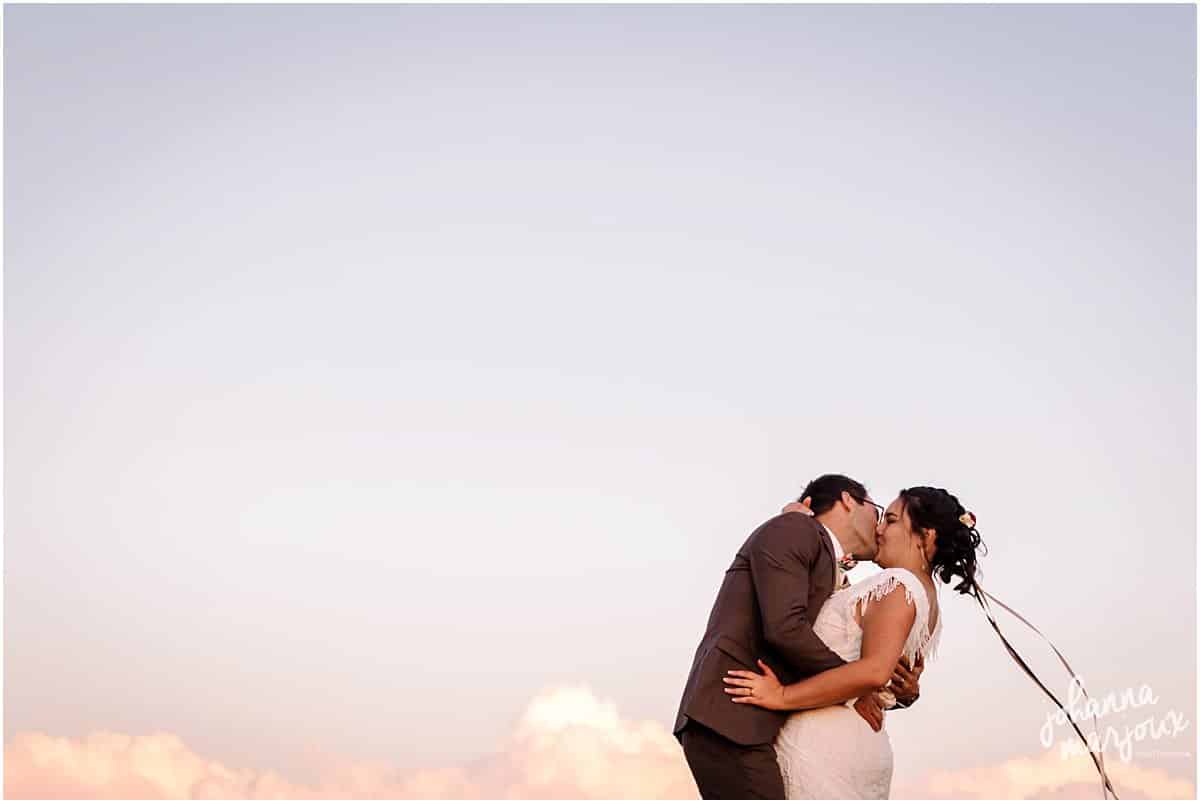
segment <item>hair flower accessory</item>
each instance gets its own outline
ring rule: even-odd
[[[959,517],[959,521],[968,528],[974,528],[976,524],[976,518],[971,512],[967,511]]]

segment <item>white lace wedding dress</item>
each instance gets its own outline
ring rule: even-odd
[[[775,748],[788,799],[886,799],[889,795],[893,766],[892,749],[885,725],[880,732],[874,732],[853,708],[850,703],[796,712],[789,717],[776,739]],[[940,612],[933,632],[929,630],[930,602],[924,585],[916,575],[906,569],[894,568],[885,570],[832,594],[822,607],[814,624],[815,634],[848,663],[861,656],[862,630],[854,616],[855,605],[861,601],[863,610],[901,584],[908,600],[915,603],[917,614],[902,651],[913,662],[919,653],[928,659],[935,648],[940,634]]]

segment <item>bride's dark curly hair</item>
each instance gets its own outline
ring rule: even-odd
[[[953,590],[978,597],[975,579],[977,571],[977,551],[986,554],[986,547],[974,525],[974,516],[965,509],[956,497],[944,489],[924,486],[902,489],[898,494],[903,501],[914,530],[932,529],[936,531],[936,550],[931,562],[933,572],[943,583],[950,584],[955,576],[962,578]],[[970,521],[970,525],[964,522],[964,517]]]
[[[1089,707],[1095,705],[1078,677],[1058,648],[1026,618],[982,589],[976,581],[978,555],[988,552],[975,526],[975,516],[964,508],[955,496],[940,488],[920,486],[901,490],[899,494],[914,531],[932,529],[936,531],[935,553],[931,561],[932,572],[948,585],[956,577],[962,578],[953,590],[975,597],[989,623],[1016,664],[1062,712],[1081,741],[1085,744],[1101,779],[1104,798],[1117,795],[1103,765],[1103,746],[1097,752],[1072,715],[1041,680],[1002,632],[990,609],[990,602],[994,602],[1046,640],[1087,699]]]

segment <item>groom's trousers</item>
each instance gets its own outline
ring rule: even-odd
[[[703,799],[785,799],[784,786],[772,743],[744,747],[693,720],[689,720],[679,737],[689,766]]]

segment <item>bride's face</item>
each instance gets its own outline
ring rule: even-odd
[[[903,558],[912,548],[911,543],[913,536],[911,525],[903,500],[898,497],[886,509],[883,517],[876,529],[876,537],[877,553],[874,560],[880,567],[887,568],[898,565]]]

